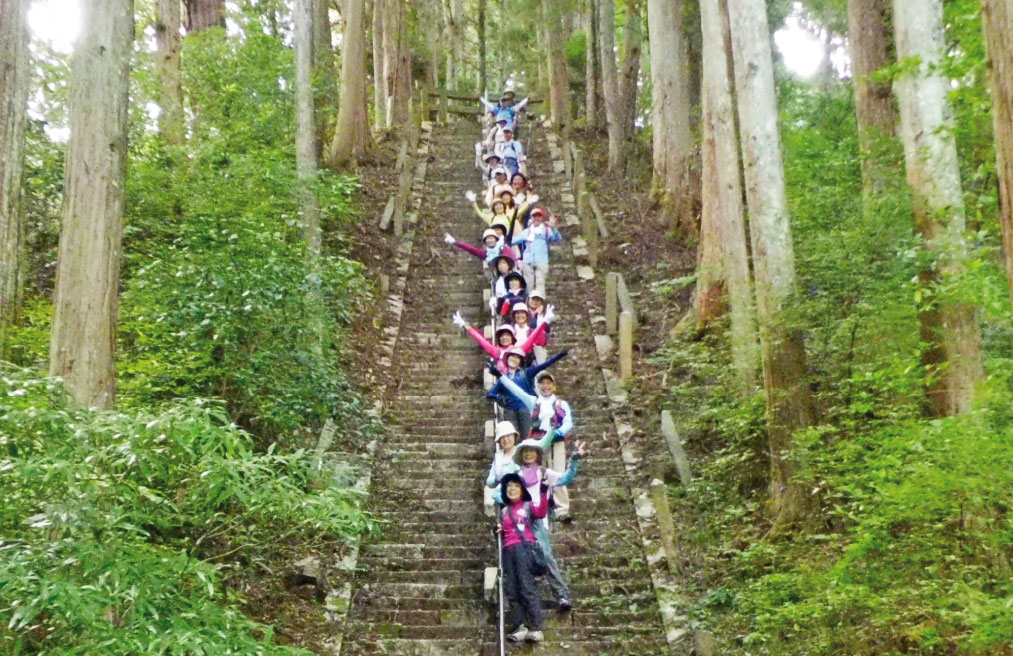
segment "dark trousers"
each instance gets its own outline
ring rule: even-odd
[[[518,410],[514,410],[509,408],[503,407],[503,419],[512,423],[518,431],[518,443],[528,438],[532,424],[531,411],[524,408]]]
[[[510,609],[508,623],[511,631],[522,624],[530,631],[542,630],[542,614],[539,596],[532,570],[532,565],[528,552],[521,543],[503,549],[503,577],[504,593],[509,603]]]

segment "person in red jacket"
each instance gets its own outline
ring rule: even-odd
[[[469,324],[459,310],[453,316],[453,324],[465,329],[478,345],[492,357],[497,367],[501,372],[505,373],[510,370],[504,358],[507,349],[515,345],[516,339],[513,327],[508,324],[501,325],[496,331],[494,338],[496,343],[491,342],[477,329]],[[544,323],[533,331],[531,333],[525,342],[516,345],[526,354],[530,352],[534,345],[555,317],[554,307],[550,305],[546,310]]]
[[[502,570],[503,589],[510,606],[508,639],[514,642],[526,641],[536,643],[542,641],[542,611],[538,590],[535,583],[535,573],[530,548],[523,543],[533,544],[535,549],[539,549],[533,527],[534,522],[545,517],[548,510],[548,495],[541,495],[538,502],[534,503],[520,476],[511,472],[501,479],[504,501],[500,516],[499,530],[502,534]]]

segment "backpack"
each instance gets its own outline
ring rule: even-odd
[[[566,413],[561,401],[558,398],[553,401],[553,414],[550,420],[550,424],[553,429],[559,428],[565,418]],[[532,420],[533,424],[539,420],[541,407],[541,400],[538,398],[532,411]]]

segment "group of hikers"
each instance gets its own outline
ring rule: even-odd
[[[514,91],[506,91],[496,105],[480,97],[488,112],[490,127],[484,142],[476,143],[476,161],[482,171],[482,193],[466,192],[484,226],[480,245],[474,245],[445,234],[445,241],[485,261],[484,269],[492,289],[488,307],[493,320],[492,340],[467,322],[459,309],[452,321],[465,330],[490,357],[487,368],[497,380],[486,395],[495,402],[495,452],[485,483],[494,506],[501,540],[501,586],[509,605],[507,638],[514,642],[541,643],[543,615],[536,579],[544,576],[562,613],[572,609],[571,596],[551,547],[549,521],[571,522],[569,496],[565,487],[574,479],[587,446],[577,441],[567,461],[567,446],[574,423],[570,405],[556,395],[557,382],[548,369],[567,355],[565,350],[548,358],[549,329],[556,318],[554,307],[546,302],[551,244],[562,241],[555,216],[540,205],[528,178],[525,152],[515,133],[527,99],[515,103]]]

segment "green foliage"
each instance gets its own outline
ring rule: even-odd
[[[127,265],[120,326],[124,348],[119,363],[121,400],[140,407],[178,397],[223,397],[233,420],[267,438],[322,424],[328,417],[354,415],[359,404],[336,365],[341,336],[359,305],[370,299],[359,264],[336,253],[323,256],[314,266],[302,242],[292,142],[292,126],[291,53],[275,39],[257,32],[243,40],[226,39],[214,31],[187,39],[184,72],[191,103],[200,110],[187,146],[173,149],[152,134],[135,145],[128,187],[130,212],[126,234]],[[351,178],[322,173],[315,189],[329,226],[339,231],[346,218],[356,184]],[[319,298],[324,299],[326,312],[320,313]]]
[[[250,436],[231,423],[220,405],[198,400],[171,405],[158,412],[117,413],[83,410],[72,405],[55,383],[22,375],[0,379],[0,480],[5,492],[0,501],[0,612],[6,619],[0,629],[0,652],[18,654],[151,653],[155,654],[290,653],[294,651],[270,645],[270,631],[247,620],[234,608],[235,597],[222,586],[221,576],[213,561],[241,557],[250,561],[275,544],[296,536],[351,540],[372,527],[360,508],[361,497],[351,486],[352,470],[328,466],[317,470],[306,453],[258,453]]]

